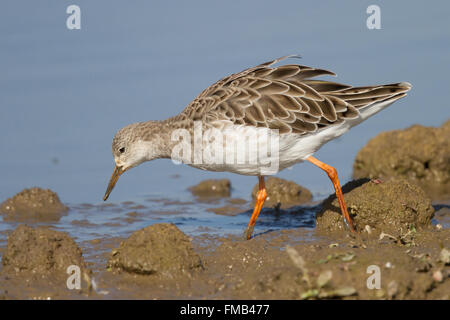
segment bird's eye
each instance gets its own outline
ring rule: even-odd
[[[119,149],[119,151],[122,155],[125,151],[125,147],[123,147]]]

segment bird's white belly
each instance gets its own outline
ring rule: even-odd
[[[289,134],[282,134],[278,135],[277,131],[266,128],[260,128],[248,126],[236,125],[230,125],[221,130],[222,137],[218,144],[208,143],[208,134],[204,135],[203,144],[203,148],[197,148],[197,159],[203,158],[199,163],[186,163],[189,165],[201,169],[211,171],[221,171],[231,172],[244,175],[273,175],[280,171],[304,160],[313,154],[324,144],[348,131],[351,126],[347,122],[309,135]],[[216,154],[210,153],[212,149],[220,151]]]

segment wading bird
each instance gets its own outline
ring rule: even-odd
[[[275,67],[276,62],[295,56],[286,56],[226,77],[207,88],[188,105],[180,114],[162,121],[150,121],[131,124],[119,130],[113,139],[112,150],[116,165],[104,196],[105,202],[122,173],[144,162],[160,158],[172,158],[174,146],[179,142],[173,140],[173,133],[177,130],[185,130],[193,134],[195,124],[199,122],[204,130],[215,128],[236,141],[250,136],[249,145],[261,145],[261,141],[250,138],[261,136],[252,133],[275,132],[278,138],[276,152],[277,172],[295,164],[306,160],[324,170],[332,181],[342,214],[350,230],[355,231],[352,221],[348,213],[335,168],[328,165],[313,157],[314,153],[327,142],[340,136],[353,127],[405,96],[412,86],[406,82],[380,85],[357,87],[324,80],[313,80],[316,76],[336,75],[331,71],[293,64],[288,64]],[[250,239],[257,219],[267,195],[265,184],[263,161],[242,163],[186,161],[187,164],[200,169],[214,171],[226,171],[240,174],[257,176],[259,180],[259,188],[255,206],[245,233],[246,238]],[[238,149],[224,147],[224,156],[236,160]],[[252,157],[257,147],[245,151]],[[274,160],[274,154],[266,154],[267,159],[259,160]],[[203,148],[207,148],[209,143],[215,143],[207,140],[202,143]]]

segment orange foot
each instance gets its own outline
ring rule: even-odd
[[[265,186],[264,176],[259,176],[259,190],[257,194],[256,201],[256,203],[251,217],[247,228],[244,235],[248,241],[251,237],[256,221],[264,203],[267,197],[267,192]]]
[[[328,175],[333,184],[335,191],[337,199],[338,199],[341,211],[347,225],[353,233],[356,229],[354,228],[352,220],[349,215],[347,209],[344,199],[342,191],[340,185],[336,169],[326,164],[311,156],[307,160],[320,168],[325,171]]]

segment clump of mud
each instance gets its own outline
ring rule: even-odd
[[[422,189],[415,185],[403,179],[392,179],[387,181],[360,179],[348,183],[342,188],[349,213],[353,220],[355,226],[358,231],[365,230],[375,234],[382,232],[388,232],[395,235],[404,234],[411,230],[430,225],[434,212],[431,202]],[[324,201],[322,210],[316,215],[316,226],[318,231],[331,231],[344,230],[344,222],[336,196],[333,195]]]
[[[202,267],[201,259],[194,251],[190,239],[173,224],[162,223],[149,226],[135,232],[126,240],[121,243],[119,248],[112,251],[107,267],[117,271],[123,270],[131,273],[145,275],[155,274],[170,278],[181,274],[184,275],[189,274],[193,271]]]
[[[417,184],[423,188],[432,199],[444,199],[450,197],[450,119],[443,126],[438,128],[416,125],[404,130],[398,130],[381,133],[360,150],[355,159],[353,167],[353,174],[354,178],[402,177]]]
[[[269,177],[265,182],[267,193],[267,197],[264,206],[269,207],[279,206],[282,208],[284,208],[308,202],[312,200],[312,196],[311,192],[307,189],[299,185],[292,181],[285,180],[277,177]],[[256,184],[252,191],[252,197],[255,201],[257,193],[259,189],[259,184]]]
[[[66,206],[62,204],[57,194],[48,189],[46,190],[39,188],[33,188],[29,189],[25,189],[19,193],[3,202],[0,206],[0,213],[3,214],[6,221],[10,220],[17,221],[57,221],[69,210]]]
[[[209,198],[230,197],[231,182],[227,179],[211,179],[209,180],[205,180],[196,185],[189,188],[193,195],[200,198]]]
[[[57,231],[42,227],[34,228],[24,225],[19,225],[13,233],[8,238],[8,242],[6,250],[3,255],[2,260],[3,269],[1,273],[14,274],[34,274],[46,276],[51,275],[67,278],[67,268],[72,265],[78,266],[82,270],[86,269],[81,250],[70,236],[64,232]]]

